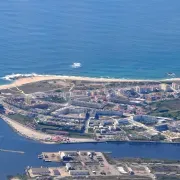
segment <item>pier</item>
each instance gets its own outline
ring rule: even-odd
[[[18,151],[12,150],[0,149],[0,152],[6,152],[13,153],[24,154],[26,152],[22,151]]]

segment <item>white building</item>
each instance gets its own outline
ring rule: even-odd
[[[170,91],[171,89],[170,85],[163,83],[161,85],[161,90],[166,91]]]
[[[172,86],[172,88],[176,90],[180,90],[180,83],[174,83],[173,81]]]
[[[151,86],[136,86],[135,91],[139,93],[147,93],[152,92],[156,90],[159,90],[160,88],[160,86],[158,85],[153,85]]]

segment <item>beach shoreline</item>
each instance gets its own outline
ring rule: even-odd
[[[18,87],[27,84],[43,81],[54,80],[61,80],[78,81],[95,82],[113,83],[129,82],[129,83],[132,82],[165,82],[163,83],[167,82],[180,81],[180,78],[162,79],[162,80],[144,79],[127,79],[109,78],[101,78],[89,77],[75,76],[71,76],[53,75],[38,75],[36,76],[28,77],[24,77],[16,79],[9,84],[1,85],[0,86],[0,90],[16,87]]]
[[[21,136],[25,137],[25,138],[33,140],[41,143],[48,144],[56,144],[63,143],[61,144],[70,143],[80,143],[97,142],[93,139],[79,138],[69,138],[68,136],[69,141],[68,142],[64,141],[58,141],[46,140],[52,138],[56,135],[47,134],[39,131],[37,131],[35,130],[23,125],[16,121],[5,116],[1,114],[0,115],[0,119],[1,119],[9,125],[15,132]],[[62,136],[62,138],[67,138],[66,136]]]

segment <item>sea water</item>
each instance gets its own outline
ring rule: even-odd
[[[175,0],[171,1],[167,0],[152,0],[148,1],[140,0],[135,1],[133,0],[72,0],[42,0],[2,0],[0,4],[0,77],[15,73],[28,74],[32,73],[43,74],[74,75],[96,77],[106,77],[127,78],[154,79],[167,78],[167,72],[174,72],[178,78],[180,75],[180,13],[179,9],[180,5],[180,0]],[[73,65],[78,63],[78,67]],[[6,81],[1,81],[2,85]]]
[[[140,0],[70,0],[1,0],[0,5],[0,78],[13,74],[29,74],[33,73],[42,74],[72,75],[96,77],[104,77],[152,79],[167,78],[166,72],[174,72],[178,78],[180,74],[180,13],[179,9],[180,5],[180,0],[149,0],[151,1]],[[35,167],[44,165],[36,156],[43,151],[49,151],[86,149],[90,149],[102,151],[112,151],[112,156],[121,157],[141,157],[154,158],[173,159],[180,160],[180,146],[175,144],[138,143],[98,144],[46,145],[31,141],[19,136],[10,129],[7,124],[0,120],[0,148],[26,151],[24,155],[10,153],[0,152],[0,180],[6,179],[6,175],[20,173],[24,172],[24,168],[29,165]],[[5,80],[1,80],[1,85],[8,82]]]

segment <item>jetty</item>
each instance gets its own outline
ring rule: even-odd
[[[4,149],[0,149],[0,152],[6,152],[15,153],[24,154],[25,152],[24,151],[20,151],[10,150]]]

